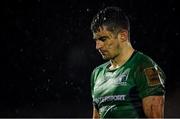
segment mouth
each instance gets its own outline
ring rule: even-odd
[[[107,53],[107,51],[105,51],[99,50],[100,54],[102,55],[106,55]]]

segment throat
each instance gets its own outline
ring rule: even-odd
[[[112,66],[112,64],[109,68],[109,70],[114,70],[119,68],[120,67],[122,66],[120,65]]]
[[[123,55],[123,54],[120,55],[115,58],[110,60],[111,64],[112,65],[108,68],[111,70],[113,70],[119,68],[123,65],[130,59],[134,52],[134,50],[133,50],[129,52],[125,52],[127,53]]]
[[[123,61],[119,62],[117,62],[114,60],[110,60],[111,64],[109,68],[110,70],[114,70],[119,68],[120,67],[124,64]],[[124,60],[124,62],[125,62],[125,61]]]

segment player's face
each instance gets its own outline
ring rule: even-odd
[[[116,36],[111,32],[106,29],[106,27],[100,27],[100,31],[99,31],[95,33],[93,33],[93,37],[95,40],[96,44],[96,48],[100,53],[101,54],[103,59],[108,60],[112,59],[119,55],[120,51],[120,47],[119,42]]]

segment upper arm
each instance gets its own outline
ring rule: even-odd
[[[165,75],[161,68],[159,67],[155,64],[155,65],[149,61],[145,61],[147,62],[142,63],[138,71],[139,74],[137,80],[136,78],[136,82],[139,93],[140,98],[142,98],[142,103],[145,115],[148,117],[157,117],[162,118],[164,115],[164,104],[165,86],[164,84],[165,80]]]
[[[154,118],[163,118],[164,116],[164,101],[165,103],[164,98],[164,96],[149,96],[144,98],[142,99],[144,100],[142,100],[144,112],[147,117]]]

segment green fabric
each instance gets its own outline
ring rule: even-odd
[[[101,118],[132,118],[145,117],[142,106],[142,98],[147,97],[145,96],[160,95],[164,95],[165,91],[164,88],[164,84],[165,76],[163,72],[153,60],[139,51],[135,51],[133,54],[125,64],[118,68],[114,70],[109,70],[110,62],[107,62],[101,65],[94,69],[91,76],[91,87],[93,102],[94,106],[95,106],[99,113]],[[147,68],[153,68],[153,70],[157,70],[158,74],[159,77],[158,77],[161,83],[156,83],[152,85],[149,84],[147,75],[145,75],[145,69]]]

